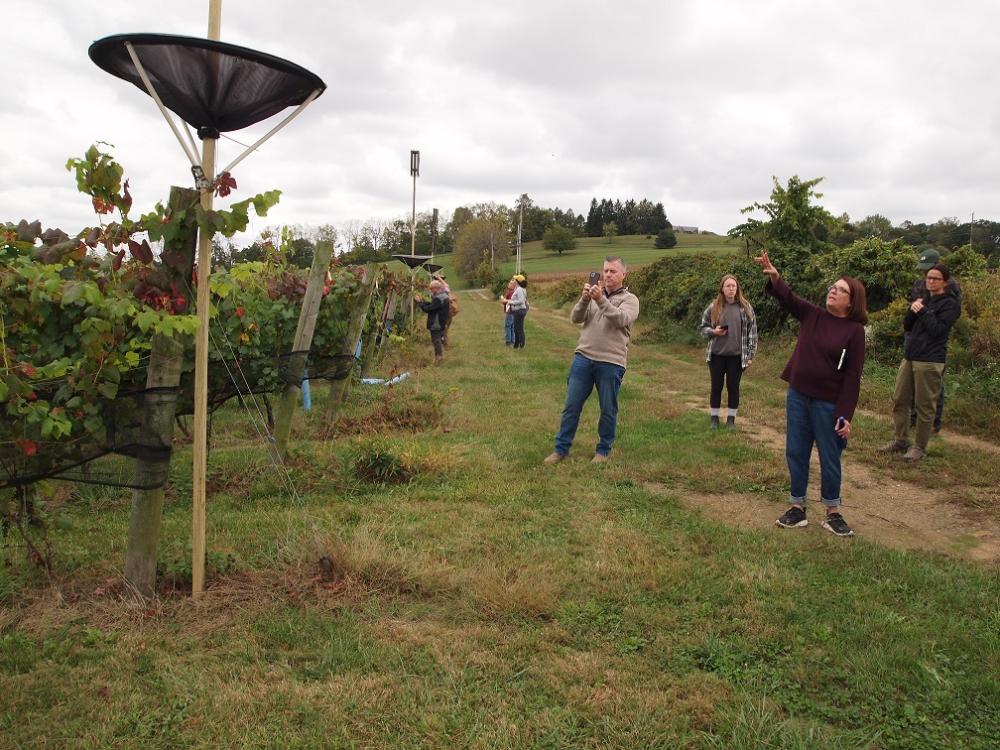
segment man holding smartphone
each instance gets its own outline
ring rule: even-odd
[[[627,268],[625,262],[618,256],[608,256],[605,260],[602,274],[592,273],[570,315],[571,322],[583,325],[568,377],[566,398],[558,432],[555,439],[555,450],[543,462],[548,465],[560,462],[568,455],[576,433],[583,406],[596,386],[600,407],[598,430],[599,439],[592,462],[601,463],[607,461],[616,432],[618,391],[625,373],[630,330],[639,313],[639,299],[623,286]]]

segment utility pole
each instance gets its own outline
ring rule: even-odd
[[[970,236],[969,241],[970,249],[974,249],[973,246],[973,231],[975,219],[975,214],[973,210],[971,217],[970,228]]]
[[[433,208],[432,213],[431,242],[431,263],[433,264],[434,260],[439,212],[437,208]]]
[[[516,244],[516,275],[521,273],[522,236],[523,214],[523,209],[524,205],[522,201],[520,207],[518,229]]]

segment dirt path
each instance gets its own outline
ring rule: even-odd
[[[844,474],[843,485],[844,513],[858,536],[893,548],[930,550],[990,564],[1000,564],[1000,520],[993,514],[967,508],[953,503],[954,490],[930,488],[895,479],[852,457],[849,449],[843,457]],[[739,494],[722,495],[686,492],[682,498],[685,505],[731,525],[772,528],[781,508],[757,495]],[[702,368],[660,351],[656,347],[633,344],[630,348],[630,366],[648,368],[653,362],[659,367],[670,366],[672,390],[678,401],[691,410],[704,410],[705,375]],[[784,414],[779,410],[760,410],[762,417],[753,422],[741,420],[740,431],[748,437],[768,447],[777,461],[784,463]],[[946,429],[938,436],[946,442],[1000,455],[1000,447],[975,438],[951,433]],[[828,533],[821,529],[821,509],[812,502],[809,509],[811,524],[800,533]],[[819,478],[819,465],[814,451],[810,477]],[[564,312],[543,311],[554,319],[566,320]],[[655,491],[667,491],[653,482],[648,487]],[[870,418],[885,419],[882,415],[867,413]]]

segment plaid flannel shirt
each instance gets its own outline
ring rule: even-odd
[[[758,340],[756,319],[748,316],[746,311],[740,306],[741,326],[741,365],[744,370],[756,355]],[[700,332],[703,337],[709,339],[706,351],[706,361],[710,361],[712,353],[712,347],[716,338],[712,332],[714,327],[711,322],[711,313],[712,305],[708,304],[703,314],[700,326]]]

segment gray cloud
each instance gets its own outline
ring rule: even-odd
[[[724,231],[741,220],[739,208],[769,195],[772,176],[823,177],[824,206],[857,217],[878,211],[897,221],[976,213],[996,218],[999,105],[993,95],[992,72],[1000,67],[1000,51],[988,31],[1000,21],[1000,7],[964,0],[954,3],[766,0],[762,2],[624,0],[617,4],[511,1],[486,7],[456,2],[313,3],[243,0],[223,4],[223,40],[290,58],[322,76],[330,88],[303,116],[237,169],[238,197],[278,186],[283,202],[256,225],[337,223],[354,218],[406,216],[410,206],[409,149],[418,147],[424,155],[417,210],[489,200],[507,202],[526,191],[539,203],[585,212],[591,197],[645,197],[663,201],[671,220]],[[129,30],[204,35],[207,0],[180,0],[167,14],[147,4],[111,0],[95,5],[56,0],[47,3],[17,3],[4,10],[8,27],[23,31],[10,37],[0,84],[8,94],[0,104],[0,203],[5,221],[37,217],[71,231],[95,220],[62,165],[97,140],[109,141],[128,171],[138,207],[165,197],[169,184],[190,184],[189,170],[181,151],[145,94],[93,67],[85,53],[93,39]],[[233,137],[249,143],[274,124],[268,121]],[[237,145],[221,141],[222,161],[236,154]]]

